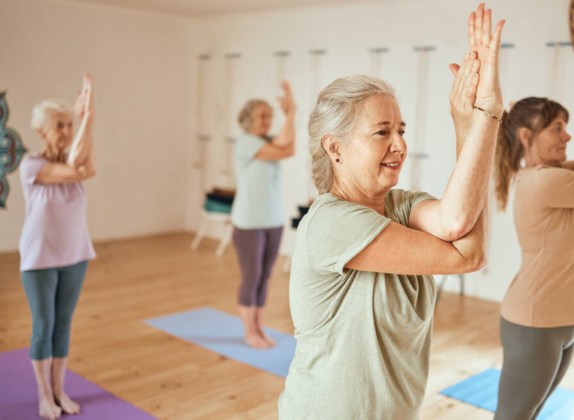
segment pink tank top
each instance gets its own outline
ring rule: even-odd
[[[67,266],[95,258],[95,252],[92,245],[87,226],[87,197],[82,182],[54,184],[39,184],[35,183],[38,174],[43,167],[50,162],[43,157],[38,155],[25,157],[20,166],[20,173],[26,207],[26,214],[19,245],[21,261],[20,266],[21,271]]]

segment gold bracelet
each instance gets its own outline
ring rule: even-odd
[[[478,110],[484,113],[486,117],[491,118],[495,120],[499,123],[502,123],[502,118],[496,116],[492,111],[484,109],[475,105],[473,108],[474,109]]]

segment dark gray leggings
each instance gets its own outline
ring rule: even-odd
[[[32,315],[32,334],[30,350],[30,357],[34,360],[41,360],[52,357],[62,358],[68,355],[72,317],[82,286],[87,268],[88,262],[84,261],[74,265],[47,269],[23,271],[21,274],[22,280]]]
[[[494,420],[534,420],[541,410],[545,402],[561,381],[569,367],[572,357],[574,345],[574,326],[570,326],[551,328],[537,328],[521,326],[507,321],[501,317],[500,326],[500,332],[503,349],[503,364],[498,393],[498,405]]]
[[[233,235],[233,241],[238,256],[241,272],[241,284],[239,292],[239,303],[244,306],[253,306],[262,307],[265,303],[270,275],[279,250],[282,235],[283,227],[263,229],[240,229],[234,226]]]

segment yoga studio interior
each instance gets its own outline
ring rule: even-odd
[[[438,199],[448,196],[457,165],[457,138],[451,107],[453,84],[467,68],[474,73],[476,104],[488,78],[486,55],[476,54],[480,67],[449,68],[450,63],[462,64],[469,50],[469,22],[484,11],[475,0],[0,0],[0,420],[56,418],[139,420],[144,419],[322,419],[377,420],[492,419],[496,412],[503,357],[501,306],[526,257],[516,227],[515,182],[511,182],[506,210],[498,209],[494,181],[496,135],[484,141],[491,147],[480,216],[477,211],[468,231],[485,222],[485,261],[474,269],[433,272],[435,277],[409,275],[430,287],[426,359],[421,362],[422,388],[411,394],[412,378],[398,367],[402,354],[371,349],[368,357],[379,351],[392,379],[372,367],[361,371],[365,382],[393,383],[390,412],[374,407],[379,401],[353,377],[370,342],[359,339],[333,344],[344,321],[353,323],[352,305],[343,304],[324,321],[338,324],[305,344],[313,312],[333,296],[326,290],[315,306],[301,304],[318,289],[304,286],[306,265],[313,266],[315,249],[303,245],[313,232],[314,215],[330,202],[323,200],[314,181],[315,161],[310,152],[309,123],[320,93],[335,80],[356,74],[384,80],[391,86],[406,129],[404,141],[408,150],[394,189],[425,192]],[[472,29],[486,32],[505,19],[496,63],[502,97],[499,115],[476,106],[468,111],[474,124],[498,128],[521,98],[548,98],[574,113],[574,0],[490,0],[493,26]],[[244,257],[256,242],[243,236],[251,229],[279,232],[276,253],[264,251],[263,301],[244,303],[244,283],[251,272],[262,271]],[[33,290],[33,281],[48,283],[39,273],[60,271],[88,259],[73,298],[58,285],[51,322],[38,314],[44,286]],[[574,370],[567,367],[536,415],[538,419],[574,420]],[[66,116],[73,128],[57,123],[70,148],[50,143],[52,132],[39,127],[31,114],[48,98],[69,107],[48,115]],[[574,251],[571,244],[561,259],[566,266],[556,272],[570,282],[556,294],[573,305],[562,310],[568,320],[574,310]],[[330,135],[320,138],[337,187],[351,151],[326,147]],[[263,193],[271,184],[280,222],[259,227],[246,223],[269,206]],[[357,224],[334,216],[324,227],[320,253],[330,251],[332,232],[351,232]],[[336,279],[351,278],[353,255],[344,250],[328,261]],[[349,380],[296,390],[308,369],[314,381],[336,377],[339,366]],[[540,237],[538,243],[548,247],[562,235],[574,235],[574,209],[568,204],[569,219],[554,236]],[[264,136],[254,137],[254,118],[246,102],[268,112]],[[401,341],[401,334],[384,336],[385,326],[365,325],[359,316],[355,330],[370,329],[384,348],[387,339]],[[52,324],[47,353],[34,351],[40,323]],[[345,345],[348,365],[331,364],[320,373],[313,371],[341,348]],[[68,302],[68,339],[56,338],[62,301]],[[390,287],[355,312],[368,315],[375,300],[392,301]],[[259,167],[247,194],[245,155]],[[356,415],[336,414],[353,411],[324,401],[346,401],[358,397]],[[406,416],[394,409],[408,399],[415,409]],[[396,305],[384,309],[400,320],[404,306]],[[574,160],[574,147],[563,134],[567,156]],[[401,353],[419,353],[407,339]],[[315,401],[298,405],[295,395]],[[376,282],[384,283],[387,275],[382,269]],[[62,263],[69,253],[82,256]]]

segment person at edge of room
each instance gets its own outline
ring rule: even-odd
[[[87,227],[87,200],[82,181],[95,175],[92,148],[92,128],[94,116],[91,76],[86,74],[83,80],[83,87],[72,110],[65,102],[54,100],[44,100],[33,108],[31,124],[43,141],[43,149],[39,154],[27,156],[21,164],[20,173],[26,207],[26,214],[19,245],[21,278],[32,315],[32,333],[30,349],[30,357],[38,388],[39,414],[42,418],[55,419],[64,414],[75,414],[80,412],[80,405],[69,398],[64,389],[64,381],[67,367],[72,317],[84,280],[89,260],[96,258]],[[81,123],[74,138],[73,132],[74,113]]]
[[[491,30],[491,11],[481,4],[468,18],[470,51],[460,66],[450,65],[455,75],[450,100],[457,141],[457,162],[442,199],[438,200],[425,193],[395,189],[407,152],[405,125],[392,88],[381,80],[366,76],[351,76],[334,81],[321,92],[309,123],[309,131],[313,178],[320,194],[298,227],[290,280],[290,307],[295,329],[296,349],[279,402],[280,420],[305,419],[418,419],[428,376],[432,316],[437,293],[432,274],[471,272],[483,267],[485,259],[487,192],[503,105],[498,76],[498,58],[503,21]]]
[[[280,160],[290,157],[295,154],[295,118],[296,106],[288,82],[282,82],[283,95],[278,99],[285,119],[277,136],[269,136],[273,115],[272,107],[264,100],[256,99],[248,100],[239,113],[238,120],[245,133],[237,139],[235,150],[235,164],[237,191],[232,207],[233,239],[241,271],[241,283],[239,291],[239,313],[243,323],[245,333],[244,340],[249,346],[260,349],[273,347],[276,343],[264,332],[262,318],[271,272],[279,250],[284,222]]]
[[[498,404],[495,420],[527,420],[536,418],[547,400],[563,378],[571,362],[574,345],[574,201],[574,161],[567,161],[566,149],[571,137],[566,130],[570,114],[564,106],[547,98],[529,97],[517,102],[509,111],[504,113],[495,155],[495,177],[496,193],[499,209],[504,210],[507,205],[511,182],[515,188],[513,208],[515,226],[521,251],[521,265],[501,304],[500,333],[503,350],[503,363],[499,386]]]

